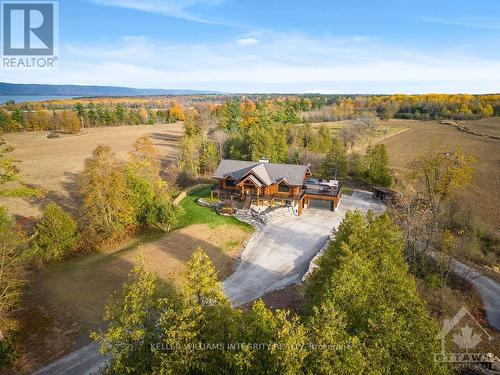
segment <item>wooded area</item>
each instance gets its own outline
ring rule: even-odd
[[[4,132],[46,130],[63,130],[71,132],[77,132],[77,119],[79,119],[81,128],[92,127],[164,123],[174,122],[185,119],[183,111],[194,106],[206,106],[208,110],[224,117],[227,121],[222,123],[222,127],[228,130],[235,130],[240,124],[245,128],[256,122],[255,107],[269,106],[274,108],[272,120],[279,124],[333,121],[374,116],[384,119],[394,118],[427,120],[440,119],[468,120],[500,115],[500,95],[458,95],[428,94],[424,95],[357,96],[326,95],[285,96],[257,95],[227,97],[215,95],[171,98],[167,97],[121,98],[96,98],[27,103],[6,102],[0,110],[0,127]]]

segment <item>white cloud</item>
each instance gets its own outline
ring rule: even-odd
[[[155,40],[140,36],[130,36],[105,44],[95,45],[67,44],[61,46],[59,69],[42,73],[38,71],[0,72],[0,81],[24,83],[94,84],[127,86],[149,88],[177,88],[210,89],[223,91],[302,92],[306,91],[367,93],[445,91],[480,92],[497,91],[500,86],[500,60],[479,58],[460,52],[442,50],[435,53],[420,50],[395,48],[372,39],[363,37],[341,38],[311,38],[298,34],[268,34],[259,37],[259,42],[250,49],[233,40],[208,44],[187,44]],[[247,34],[244,39],[250,39]]]
[[[421,18],[422,22],[455,26],[481,29],[492,30],[500,30],[500,24],[498,20],[490,19],[456,19],[433,17],[426,17]]]
[[[196,14],[192,9],[193,7],[201,5],[212,6],[218,5],[224,2],[224,0],[89,0],[95,3],[104,6],[109,6],[125,8],[166,15],[172,17],[197,22],[212,24],[226,24],[220,20],[210,19]]]
[[[260,41],[258,39],[252,38],[240,38],[242,39],[238,39],[237,42],[240,45],[252,45],[259,44]]]

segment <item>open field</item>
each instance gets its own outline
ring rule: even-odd
[[[430,152],[444,152],[453,151],[458,144],[463,150],[472,154],[476,160],[475,171],[472,184],[460,194],[463,205],[470,207],[473,217],[487,229],[500,236],[500,222],[499,218],[500,206],[500,200],[497,195],[500,190],[500,140],[472,135],[461,131],[451,126],[440,124],[436,121],[398,120],[383,122],[384,126],[400,128],[407,127],[407,131],[386,138],[380,142],[387,146],[391,162],[397,177],[401,182],[408,170],[408,163],[421,155]],[[471,128],[476,129],[488,127],[490,133],[495,129],[500,129],[500,118],[496,117],[466,124]]]
[[[179,124],[129,126],[86,129],[82,134],[57,138],[47,138],[48,132],[13,133],[4,135],[6,142],[15,148],[9,156],[19,161],[17,165],[20,169],[22,179],[26,182],[40,188],[44,193],[44,198],[39,199],[31,198],[0,198],[0,205],[5,206],[11,214],[26,216],[38,216],[41,208],[49,201],[54,201],[69,211],[75,212],[78,208],[79,200],[77,195],[78,187],[78,177],[83,168],[84,160],[89,157],[98,144],[109,145],[118,155],[125,156],[136,139],[144,135],[149,135],[162,156],[162,163],[166,165],[175,158],[177,142],[183,133],[183,125]]]
[[[371,131],[361,135],[357,141],[353,149],[355,151],[359,151],[366,147],[368,144],[372,144],[383,140],[396,134],[406,131],[408,128],[403,124],[397,124],[394,122],[389,123],[388,121],[380,121],[377,127]],[[317,129],[322,125],[326,125],[333,136],[337,136],[343,127],[354,124],[355,120],[346,120],[342,121],[316,123],[310,124]]]
[[[168,283],[178,283],[185,268],[185,264],[194,250],[200,246],[207,252],[213,261],[221,279],[228,277],[233,271],[241,246],[250,237],[253,230],[247,224],[233,223],[234,218],[219,216],[220,220],[213,222],[210,218],[213,213],[210,209],[198,206],[199,211],[204,211],[206,221],[183,227],[168,234],[153,232],[146,233],[127,244],[99,253],[54,264],[44,270],[34,274],[26,291],[20,314],[23,324],[20,334],[23,345],[23,356],[17,364],[16,372],[27,373],[53,360],[90,342],[88,335],[89,331],[97,329],[101,325],[105,305],[109,297],[120,288],[139,256],[144,256],[149,262],[150,268]],[[191,201],[201,194],[195,191],[196,196],[189,196],[183,201]],[[188,205],[184,204],[186,215],[192,216]]]
[[[493,135],[500,136],[500,121],[498,117],[492,117],[473,121],[461,121],[460,123],[474,131],[491,134]]]

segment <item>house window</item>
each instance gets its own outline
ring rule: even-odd
[[[225,182],[225,185],[228,187],[235,187],[235,182],[236,181],[227,179]]]
[[[285,184],[280,184],[282,183],[278,184],[278,190],[279,192],[288,193],[289,191],[289,186]]]

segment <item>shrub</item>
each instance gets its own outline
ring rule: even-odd
[[[426,285],[435,290],[438,290],[442,285],[441,279],[439,275],[434,273],[432,274],[426,275],[424,278]]]
[[[70,215],[63,211],[60,207],[53,203],[49,203],[45,209],[41,220],[37,227],[37,231],[35,235],[34,244],[34,251],[40,262],[45,263],[55,260],[60,260],[69,254],[76,246],[79,240],[79,234],[77,230],[77,225]]]
[[[150,206],[146,214],[146,221],[148,225],[167,232],[176,225],[184,211],[183,211],[182,207],[174,205],[171,199],[155,199]]]
[[[236,212],[236,210],[233,206],[226,203],[224,205],[219,208],[219,213],[225,215],[234,215]]]
[[[14,344],[11,338],[6,338],[8,339],[2,340],[0,342],[0,369],[1,369],[8,366],[13,363],[13,361],[17,359],[19,357],[19,353],[18,353]]]

